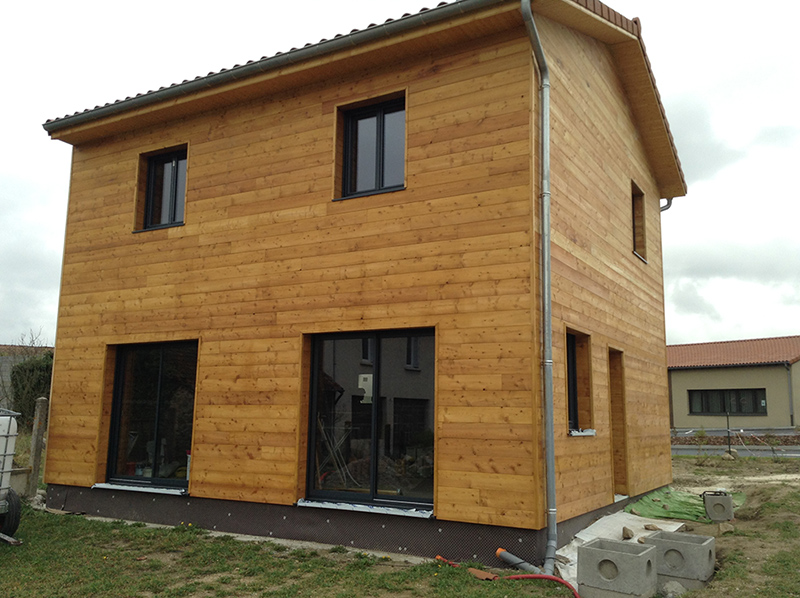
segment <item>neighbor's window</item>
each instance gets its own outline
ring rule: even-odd
[[[634,182],[631,182],[631,202],[633,241],[633,252],[643,260],[647,260],[646,243],[645,212],[645,201],[644,194]]]
[[[572,330],[568,330],[566,335],[567,379],[567,392],[569,427],[569,431],[592,429],[591,377],[590,336]]]
[[[187,147],[183,147],[156,154],[142,156],[142,166],[146,168],[146,186],[144,190],[144,200],[138,217],[137,228],[142,229],[151,229],[182,224],[184,220],[184,211],[186,187],[187,165]]]
[[[385,102],[349,110],[343,112],[343,146],[342,197],[349,197],[399,189],[403,188],[405,180],[405,99],[401,98]]]
[[[420,370],[419,343],[419,337],[411,336],[407,337],[406,350],[406,369],[416,370]]]
[[[689,413],[696,415],[767,415],[766,391],[765,387],[755,389],[731,389],[709,390],[688,390],[689,404]]]
[[[169,486],[187,486],[192,435],[198,345],[196,341],[184,341],[120,346],[117,350],[111,436],[109,444],[108,480],[138,485]]]

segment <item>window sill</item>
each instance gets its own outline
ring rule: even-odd
[[[363,504],[309,500],[307,499],[301,499],[297,501],[297,506],[357,512],[366,512],[429,519],[433,517],[433,511],[413,508],[408,509],[393,507],[387,507]]]
[[[139,233],[143,233],[151,231],[160,230],[170,228],[180,227],[186,225],[182,220],[181,222],[177,222],[160,225],[147,227],[148,228],[135,229],[133,232],[134,234]]]
[[[119,491],[129,491],[169,495],[182,496],[188,494],[188,489],[184,488],[172,488],[162,487],[142,486],[121,484],[107,483],[97,483],[92,486],[92,489],[99,489]]]
[[[403,191],[407,188],[404,186],[399,186],[397,187],[393,187],[382,189],[376,189],[353,194],[340,197],[332,199],[335,201],[341,201],[363,197],[367,197],[377,195],[396,192]]]
[[[569,430],[569,436],[591,437],[596,436],[596,429],[586,429],[584,430]]]

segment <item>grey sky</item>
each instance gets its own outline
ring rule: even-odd
[[[800,334],[800,194],[795,182],[800,154],[800,115],[794,27],[800,16],[800,4],[786,0],[763,0],[756,7],[742,0],[674,0],[668,3],[645,0],[608,0],[609,6],[629,17],[641,17],[644,39],[691,190],[662,215],[666,290],[668,342],[676,343]],[[5,117],[0,162],[0,344],[13,342],[33,329],[51,344],[54,340],[63,235],[69,184],[70,147],[50,140],[40,126],[44,121],[312,42],[423,8],[422,0],[307,0],[301,3],[270,3],[252,0],[229,0],[223,4],[177,1],[169,3],[141,0],[134,11],[116,2],[76,0],[69,3],[33,0],[5,6],[0,58],[6,88],[0,99]]]

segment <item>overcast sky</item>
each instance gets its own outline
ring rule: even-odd
[[[800,195],[796,181],[800,167],[800,67],[797,60],[796,24],[800,21],[800,3],[793,0],[763,0],[756,4],[739,0],[608,0],[607,4],[627,17],[641,17],[644,39],[689,184],[689,194],[662,214],[668,342],[672,344],[800,334]],[[326,38],[428,6],[419,0],[310,0],[291,2],[230,0],[219,2],[139,0],[135,8],[116,2],[74,0],[70,2],[29,0],[4,4],[0,29],[2,140],[0,147],[0,344],[14,342],[33,331],[49,344],[54,342],[71,152],[67,144],[50,140],[41,125],[45,120],[62,116]]]

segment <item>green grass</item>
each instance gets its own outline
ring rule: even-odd
[[[242,542],[228,536],[213,536],[188,524],[169,529],[152,529],[140,524],[92,521],[76,515],[54,515],[24,506],[21,526],[15,536],[24,543],[17,547],[0,544],[3,595],[9,598],[128,597],[198,598],[235,597],[294,598],[328,596],[336,598],[387,597],[499,598],[512,595],[546,597],[572,596],[568,589],[552,582],[534,581],[506,581],[482,582],[472,577],[464,567],[458,569],[434,563],[411,566],[336,546],[326,550],[290,549],[271,542]]]

